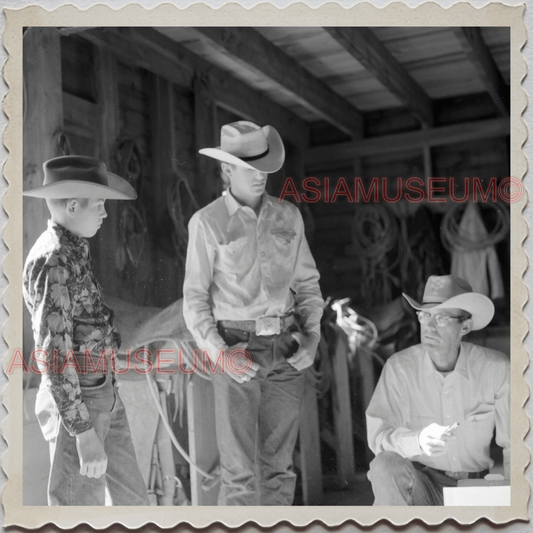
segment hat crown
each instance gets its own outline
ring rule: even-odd
[[[249,121],[240,121],[222,126],[221,131],[221,144],[220,149],[240,158],[247,157],[256,157],[265,154],[269,148],[264,129]]]
[[[473,292],[472,287],[464,280],[453,275],[437,276],[433,275],[428,278],[423,297],[423,304],[440,303],[462,294]]]
[[[47,161],[43,164],[44,176],[43,185],[65,181],[81,181],[106,186],[108,185],[107,169],[105,163],[95,158],[83,156],[60,156]]]

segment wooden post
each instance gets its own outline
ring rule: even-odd
[[[42,186],[43,177],[42,164],[47,160],[55,156],[54,134],[63,129],[63,119],[60,36],[56,30],[48,28],[29,28],[24,35],[24,45],[23,68],[25,97],[24,128],[23,136],[24,190]],[[48,212],[45,202],[40,199],[24,198],[24,211],[31,216],[26,217],[23,230],[24,258],[40,234],[45,229]]]
[[[433,173],[432,163],[431,146],[427,145],[423,145],[423,161],[424,169],[425,181],[427,181],[428,177],[432,177]],[[427,130],[427,128],[423,126],[422,130]]]
[[[299,435],[302,483],[303,499],[304,505],[319,505],[323,497],[323,490],[321,456],[320,433],[318,411],[318,404],[316,391],[306,378],[300,420],[300,431]]]
[[[189,432],[189,454],[193,462],[208,473],[216,467],[219,455],[216,438],[214,400],[214,390],[211,382],[194,375],[187,387],[187,416]],[[220,484],[216,484],[208,491],[202,489],[203,476],[191,464],[191,505],[217,505],[217,501]]]
[[[352,422],[349,383],[349,371],[347,358],[348,344],[346,336],[341,329],[335,326],[336,336],[332,363],[334,379],[332,388],[334,423],[337,447],[336,452],[337,474],[343,488],[353,487],[355,483],[355,468],[353,438],[353,426]]]
[[[49,28],[32,27],[26,31],[23,41],[23,68],[25,99],[23,130],[23,187],[25,191],[42,185],[44,177],[42,167],[43,163],[56,155],[53,136],[63,128],[63,114],[60,36],[56,30]],[[49,214],[44,199],[23,198],[24,221],[23,226],[23,257],[25,261],[29,251],[41,233],[45,230]],[[25,352],[33,348],[33,336],[29,315],[25,308],[24,333],[24,342]]]
[[[202,148],[218,146],[218,140],[219,131],[215,134],[214,129],[216,122],[216,107],[210,98],[204,84],[208,83],[208,79],[196,77],[194,81],[195,130],[197,151]],[[197,153],[198,169],[198,178],[196,183],[195,194],[201,208],[215,199],[216,191],[216,182],[219,170],[218,163],[213,159]]]
[[[97,112],[99,118],[98,123],[98,139],[95,139],[98,158],[105,162],[109,170],[113,172],[118,172],[116,156],[117,141],[119,134],[119,108],[118,85],[115,57],[107,49],[101,48],[96,55],[95,81],[98,95]],[[92,250],[98,277],[107,293],[115,296],[124,295],[120,290],[117,281],[117,243],[119,243],[119,211],[122,201],[107,201],[105,206],[108,216],[97,236],[97,246]]]

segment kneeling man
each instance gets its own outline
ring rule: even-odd
[[[509,479],[510,420],[509,416],[510,382],[508,357],[503,353],[462,341],[463,336],[473,330],[480,330],[489,324],[494,314],[494,306],[489,298],[473,291],[469,284],[460,278],[449,276],[430,276],[426,284],[422,305],[403,294],[416,310],[421,327],[421,343],[395,354],[387,361],[366,413],[369,446],[376,455],[368,472],[375,498],[374,505],[443,505],[443,486],[456,486],[459,479],[483,478],[494,463],[489,454],[491,441],[496,428],[496,443],[503,448],[505,478]]]

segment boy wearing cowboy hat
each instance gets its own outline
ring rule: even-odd
[[[230,185],[227,193],[196,213],[189,223],[189,241],[184,288],[184,318],[199,347],[207,350],[210,358],[219,365],[219,372],[212,374],[215,396],[217,442],[220,453],[221,481],[218,505],[290,505],[293,500],[296,476],[292,468],[292,456],[298,432],[298,422],[304,382],[303,370],[313,363],[320,335],[320,321],[323,305],[319,284],[319,275],[305,238],[302,216],[294,205],[269,196],[265,191],[268,174],[278,171],[284,162],[284,147],[278,132],[271,126],[260,127],[245,120],[222,126],[220,147],[201,149],[200,153],[219,160]],[[251,359],[241,370],[232,366],[228,355],[244,348]],[[299,315],[301,331],[296,332],[295,311]]]
[[[32,317],[36,357],[42,377],[36,403],[36,413],[44,436],[50,445],[51,466],[48,489],[49,505],[104,505],[106,484],[114,505],[149,505],[146,488],[137,463],[125,410],[117,391],[110,358],[120,344],[119,332],[113,327],[113,312],[104,304],[101,288],[94,276],[87,239],[95,235],[107,215],[104,206],[106,199],[132,200],[136,198],[135,190],[123,179],[106,171],[106,165],[95,158],[80,156],[63,156],[44,162],[44,181],[42,186],[25,192],[25,196],[45,199],[51,215],[47,228],[29,252],[23,272],[23,296]]]
[[[462,337],[473,330],[480,330],[489,324],[494,314],[494,305],[486,296],[473,292],[469,284],[460,278],[449,276],[429,276],[421,304],[404,294],[411,306],[416,309],[421,327],[421,343],[393,355],[386,363],[366,413],[369,446],[376,455],[368,474],[375,497],[374,505],[443,505],[443,486],[456,486],[459,479],[484,477],[494,463],[489,454],[491,441],[496,428],[496,443],[503,448],[505,478],[509,478],[510,421],[509,414],[510,388],[509,359],[504,353],[462,341]]]

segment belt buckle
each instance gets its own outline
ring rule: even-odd
[[[280,317],[263,317],[256,320],[256,329],[255,333],[259,336],[267,336],[280,334],[281,330]]]

